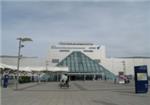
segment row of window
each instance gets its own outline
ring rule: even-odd
[[[93,50],[84,50],[84,52],[93,52]]]
[[[70,50],[59,50],[59,52],[70,52]]]
[[[52,59],[52,63],[59,63],[59,59]],[[99,59],[94,59],[94,61],[98,62],[96,63],[101,63],[101,60]]]
[[[59,52],[70,52],[70,50],[59,50]],[[93,52],[93,50],[82,50],[85,52]]]
[[[55,46],[55,45],[50,47],[53,49],[87,49],[84,47],[65,47]],[[97,47],[89,47],[89,49],[99,49],[101,47],[99,46]]]
[[[61,47],[51,46],[52,49],[85,49],[85,47]]]

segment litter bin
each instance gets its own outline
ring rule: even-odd
[[[145,65],[141,66],[136,66],[134,67],[135,75],[135,93],[147,93],[148,91],[148,79],[147,66]]]

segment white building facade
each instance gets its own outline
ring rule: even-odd
[[[118,75],[118,72],[122,71],[127,75],[134,75],[134,66],[145,65],[147,65],[148,69],[148,73],[150,74],[150,57],[126,57],[112,58],[108,58],[106,57],[106,53],[105,46],[101,45],[96,45],[92,43],[85,43],[67,42],[60,42],[60,43],[53,45],[52,44],[49,50],[47,61],[49,62],[49,66],[55,66],[70,54],[75,51],[79,51],[83,53],[92,59],[96,61],[101,65],[105,67],[107,69],[112,72],[116,75]]]

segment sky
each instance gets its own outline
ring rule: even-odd
[[[29,0],[20,2],[12,0],[7,0],[2,2],[1,3],[1,55],[17,55],[18,49],[18,40],[15,39],[18,37],[29,37],[33,39],[33,42],[24,42],[25,47],[21,49],[23,55],[28,56],[33,56],[44,57],[48,55],[48,50],[50,47],[50,45],[54,43],[67,41],[68,42],[92,42],[101,45],[105,45],[108,57],[121,57],[142,56],[146,56],[150,57],[150,1],[140,0],[142,1],[135,2],[135,0],[127,0],[120,1],[107,0],[107,2],[101,1],[95,1],[89,0],[88,2],[84,1],[69,1],[71,2],[60,0],[62,1],[41,1]]]

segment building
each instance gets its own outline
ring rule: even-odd
[[[106,51],[105,46],[101,45],[96,45],[92,43],[85,43],[67,42],[60,42],[60,43],[53,45],[51,45],[51,48],[49,50],[48,58],[47,60],[49,61],[49,65],[56,66],[60,65],[60,63],[66,59],[67,59],[68,56],[72,56],[70,54],[74,52],[75,53],[79,52],[85,55],[91,59],[92,60],[96,62],[101,66],[103,67],[110,72],[111,72],[116,75],[118,75],[118,72],[122,71],[123,72],[127,75],[134,75],[134,66],[141,65],[147,65],[149,71],[150,67],[150,57],[124,57],[110,58],[106,57]],[[61,65],[64,66],[66,65]],[[150,75],[150,70],[149,73]],[[82,70],[81,71],[82,73]]]
[[[69,43],[61,42],[56,45],[52,45],[50,49],[49,48],[48,60],[50,65],[55,66],[68,55],[72,53],[70,52],[79,51],[80,51],[86,55],[99,63],[103,63],[102,62],[106,57],[105,52],[105,48],[104,46],[96,45],[92,44],[94,43]]]
[[[25,67],[31,68],[29,69],[35,68],[37,69],[42,68],[42,70],[47,70],[51,68],[51,69],[57,67],[61,68],[66,66],[69,70],[68,74],[70,75],[70,79],[73,80],[84,80],[103,79],[109,79],[114,80],[118,74],[120,72],[124,72],[124,74],[129,75],[134,75],[134,66],[143,65],[147,65],[148,69],[148,73],[150,74],[150,57],[128,57],[108,58],[106,55],[106,51],[105,46],[101,45],[96,45],[93,43],[89,43],[63,42],[59,42],[61,43],[54,44],[50,46],[48,55],[46,59],[40,59],[36,57],[22,57],[21,59],[20,66],[26,69],[28,69]],[[1,60],[1,63],[16,68],[17,62],[17,56],[0,56]],[[51,80],[59,80],[61,74],[55,73],[50,73],[46,74],[46,76],[51,78]]]

